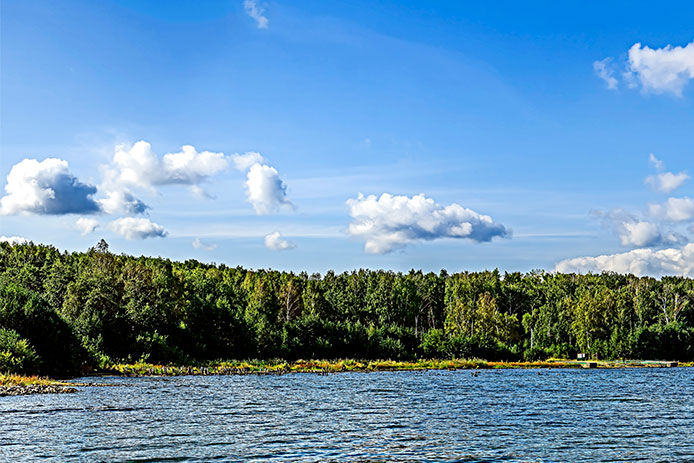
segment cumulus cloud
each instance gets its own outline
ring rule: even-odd
[[[556,265],[555,271],[565,273],[586,273],[591,272],[596,273],[606,271],[621,273],[630,273],[640,276],[649,275],[653,276],[676,275],[694,277],[694,242],[680,248],[671,248],[659,250],[647,249],[637,249],[623,253],[593,257],[582,257],[563,260]]]
[[[192,243],[192,246],[196,249],[203,249],[208,251],[212,251],[218,247],[217,244],[203,242],[200,238],[195,238]]]
[[[615,69],[619,67],[622,78],[628,87],[635,88],[641,88],[642,92],[659,94],[668,93],[679,97],[690,80],[694,79],[694,41],[684,46],[668,46],[654,49],[636,42],[629,50],[627,60],[618,66],[614,66],[612,57],[593,62],[593,68],[596,75],[606,82],[608,89],[616,89],[619,85],[619,81],[615,75]]]
[[[232,155],[231,159],[236,169],[243,171],[247,171],[247,178],[245,183],[247,200],[252,204],[257,214],[263,215],[275,212],[282,206],[287,206],[294,207],[287,197],[286,186],[279,176],[278,172],[274,167],[264,164],[265,160],[259,153],[249,152],[248,153]]]
[[[671,222],[685,222],[694,220],[694,199],[687,197],[675,198],[677,197],[672,197],[662,204],[650,204],[649,207],[650,214],[654,217]]]
[[[665,166],[664,162],[651,153],[649,156],[649,161],[660,173],[655,175],[649,176],[645,179],[645,183],[649,184],[654,190],[665,193],[669,193],[679,187],[691,177],[685,172],[681,172],[676,174],[671,172],[661,172],[664,170]]]
[[[82,235],[88,234],[92,232],[100,226],[97,220],[92,218],[87,218],[83,217],[76,220],[76,227],[80,230]]]
[[[679,46],[673,47],[669,45],[663,48],[653,49],[640,43],[633,44],[628,53],[628,75],[639,83],[643,91],[658,93],[670,93],[677,96],[681,96],[684,88],[688,81],[694,78],[694,41],[683,47]]]
[[[639,247],[655,245],[659,243],[662,239],[660,232],[655,224],[648,222],[634,221],[636,222],[627,222],[622,224],[623,228],[622,233],[620,233],[620,240],[624,246],[633,245]]]
[[[265,162],[264,158],[260,153],[254,152],[249,152],[242,154],[235,154],[230,157],[233,163],[235,168],[241,171],[245,171],[255,164],[261,164]]]
[[[347,203],[353,222],[349,225],[348,234],[365,240],[365,252],[382,254],[418,241],[445,238],[466,238],[476,242],[485,242],[497,237],[509,237],[511,232],[502,225],[495,223],[490,216],[483,215],[454,203],[444,207],[422,194],[411,197],[393,195],[384,192],[380,198],[374,195],[364,196],[360,194],[356,199],[349,199]]]
[[[189,185],[193,195],[199,198],[211,198],[200,185],[205,182],[212,176],[228,168],[228,158],[222,153],[206,151],[198,152],[192,145],[184,145],[179,152],[168,153],[160,157],[155,154],[148,142],[141,140],[131,146],[123,144],[116,146],[111,164],[102,167],[104,179],[99,189],[107,196],[99,201],[104,211],[110,214],[120,213],[130,215],[143,214],[149,207],[133,195],[129,188],[143,188],[155,192],[157,186],[170,185]]]
[[[602,79],[606,84],[608,89],[615,90],[618,88],[618,80],[614,76],[614,70],[610,65],[613,59],[614,58],[609,57],[599,61],[593,62],[593,68],[596,75]]]
[[[28,241],[27,239],[19,236],[6,236],[2,235],[1,237],[0,235],[0,242],[6,242],[12,245],[23,244],[27,243]]]
[[[278,251],[292,249],[296,247],[295,244],[287,240],[282,237],[281,233],[276,231],[265,236],[264,240],[265,246],[269,249]]]
[[[162,226],[145,218],[139,218],[128,217],[115,220],[109,224],[111,230],[129,240],[150,238],[151,237],[164,237],[168,234]]]
[[[258,164],[254,164],[248,171],[246,185],[248,201],[252,204],[257,214],[267,214],[277,211],[282,205],[293,205],[287,198],[286,186],[280,178],[276,169],[270,166]]]
[[[70,173],[67,161],[55,158],[48,158],[42,161],[38,161],[34,159],[26,159],[14,165],[7,177],[7,182],[5,186],[6,195],[0,199],[0,215],[6,215],[24,213],[30,213],[44,215],[57,215],[74,213],[85,214],[100,212],[100,207],[92,197],[96,192],[96,187],[82,183],[75,176]]]
[[[613,229],[618,236],[622,245],[626,246],[645,247],[657,246],[667,244],[675,244],[684,242],[685,238],[680,234],[672,232],[661,232],[661,228],[658,224],[648,221],[641,220],[636,216],[621,209],[615,209],[608,212],[593,212],[594,215],[602,218],[605,225]]]
[[[665,193],[669,193],[684,184],[690,177],[684,171],[676,174],[671,172],[665,172],[659,174],[650,176],[645,179],[646,183],[650,185],[654,190]]]
[[[265,8],[257,4],[256,0],[244,0],[243,5],[246,12],[251,18],[255,20],[258,28],[260,29],[264,29],[268,27],[268,18],[264,16]]]
[[[106,198],[99,199],[98,201],[103,211],[109,214],[116,214],[121,213],[130,215],[141,214],[145,213],[149,207],[126,189],[108,191]]]
[[[114,184],[128,187],[142,187],[152,189],[156,186],[176,184],[189,185],[198,185],[228,167],[228,160],[223,153],[206,151],[198,152],[192,145],[183,145],[180,152],[166,154],[160,158],[153,152],[149,143],[145,141],[139,141],[132,146],[117,145],[111,165],[106,167],[107,179],[107,185]]]

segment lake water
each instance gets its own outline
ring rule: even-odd
[[[81,388],[80,393],[0,398],[0,461],[86,461],[454,461],[471,462],[694,461],[694,368],[668,369],[576,370],[481,370],[476,377],[469,371],[392,372],[319,375],[117,378],[96,379],[117,386]]]

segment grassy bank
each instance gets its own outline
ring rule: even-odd
[[[161,365],[148,363],[120,364],[108,366],[105,372],[128,376],[153,376],[214,375],[273,374],[304,373],[323,373],[397,371],[450,370],[483,369],[518,369],[541,368],[586,368],[590,366],[588,362],[560,359],[531,362],[493,362],[476,359],[444,360],[394,361],[389,360],[373,361],[342,360],[338,361],[312,360],[308,361],[300,360],[293,362],[279,361],[227,361],[185,366],[173,365]],[[667,366],[666,362],[628,360],[630,361],[592,361],[594,368],[658,368]],[[692,366],[692,364],[681,364],[678,366]]]
[[[37,394],[58,393],[73,393],[78,391],[74,387],[76,384],[69,383],[62,381],[36,376],[26,376],[0,373],[0,396],[13,396]]]
[[[0,373],[0,387],[21,386],[72,386],[73,384],[44,377],[34,376],[28,376]]]
[[[218,374],[274,374],[297,373],[326,373],[384,371],[417,370],[472,369],[487,368],[488,362],[481,360],[464,360],[431,360],[411,362],[383,360],[379,361],[363,361],[351,360],[329,361],[317,360],[288,362],[279,360],[273,361],[259,361],[255,360],[214,362],[205,364],[190,366],[170,366],[145,363],[111,365],[108,370],[118,373],[131,376],[152,375],[195,375]]]
[[[377,361],[360,361],[348,359],[338,361],[316,360],[301,360],[290,362],[280,360],[270,361],[253,360],[213,362],[194,365],[164,365],[142,362],[131,364],[113,364],[102,369],[99,374],[136,377],[147,376],[227,375],[277,375],[295,373],[304,373],[325,374],[347,372],[420,371],[435,370],[529,369],[590,368],[604,369],[627,368],[665,368],[672,365],[668,362],[629,360],[609,361],[581,361],[561,359],[550,359],[545,361],[525,362],[497,362],[473,359],[402,361],[381,360]],[[106,384],[69,382],[36,376],[28,376],[0,373],[0,396],[46,393],[57,393],[76,392],[75,386],[110,386]],[[694,362],[678,363],[678,367],[694,367]]]

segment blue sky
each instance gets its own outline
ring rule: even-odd
[[[638,274],[694,274],[694,183],[688,179],[694,168],[694,6],[688,1],[662,8],[650,3],[516,2],[287,2],[236,0],[197,2],[117,1],[2,1],[0,186],[3,199],[0,234],[82,251],[104,237],[114,251],[248,266],[324,272],[357,268],[478,270],[492,267],[503,270],[630,271]],[[165,164],[164,154],[182,152],[181,146],[192,145],[196,154],[184,165]],[[260,153],[255,167],[236,168],[235,160],[249,152]],[[148,169],[137,163],[141,154],[151,161]]]

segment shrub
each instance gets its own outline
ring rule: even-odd
[[[38,373],[50,375],[64,375],[78,372],[80,366],[85,358],[85,354],[71,327],[59,314],[49,307],[42,297],[35,293],[11,283],[4,285],[0,285],[0,325],[15,331],[29,342],[42,361]]]
[[[526,349],[523,353],[523,357],[525,361],[534,361],[545,360],[553,356],[549,349],[537,346]]]
[[[420,347],[425,357],[430,358],[445,358],[449,357],[447,340],[448,339],[443,330],[437,329],[431,329],[423,337]]]
[[[18,374],[24,374],[35,373],[38,369],[40,364],[38,355],[29,342],[21,337],[16,331],[10,329],[0,328],[0,372],[6,372]]]

